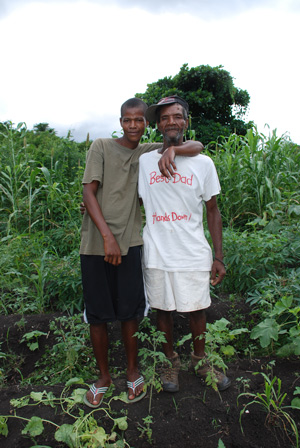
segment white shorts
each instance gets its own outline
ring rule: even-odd
[[[144,268],[144,281],[147,299],[151,308],[170,311],[176,310],[180,312],[190,312],[207,308],[211,305],[210,290],[210,272],[196,271],[189,271],[171,272],[158,269]]]

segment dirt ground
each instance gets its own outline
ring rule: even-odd
[[[152,399],[152,442],[150,443],[146,436],[142,437],[137,425],[143,423],[142,418],[148,416],[149,394],[140,402],[128,405],[117,400],[113,402],[113,410],[121,416],[127,413],[129,426],[124,436],[131,448],[168,448],[179,447],[216,448],[225,446],[227,448],[247,448],[292,447],[292,442],[288,438],[286,432],[276,427],[276,421],[269,427],[265,424],[266,416],[257,406],[249,407],[249,412],[244,414],[242,422],[244,433],[240,429],[239,416],[245,399],[237,407],[237,397],[242,390],[240,378],[250,381],[250,393],[263,392],[263,377],[252,372],[267,372],[266,367],[273,358],[250,359],[249,356],[229,363],[227,375],[232,379],[232,386],[222,393],[221,397],[187,369],[180,371],[180,391],[175,394],[159,393],[154,392]],[[51,386],[47,385],[25,387],[20,385],[20,377],[27,378],[35,368],[35,363],[42,355],[46,344],[51,344],[52,338],[43,337],[40,351],[31,352],[25,343],[19,343],[23,334],[34,329],[49,333],[49,322],[60,314],[25,315],[26,327],[21,333],[15,324],[20,320],[20,316],[0,316],[1,351],[5,352],[9,340],[9,350],[19,354],[24,358],[18,373],[12,369],[8,382],[1,388],[0,415],[13,415],[14,409],[10,403],[11,399],[21,397],[33,391],[52,391],[58,396],[64,385]],[[0,435],[0,448],[31,448],[35,446],[56,448],[67,446],[54,440],[54,429],[49,425],[44,433],[33,440],[27,436],[20,434],[25,424],[14,419],[8,419],[9,433],[7,437]],[[296,387],[300,385],[298,373],[300,369],[300,359],[276,359],[272,373],[282,380],[282,390],[288,394],[284,404],[289,405]],[[29,406],[17,410],[17,414],[27,418],[34,415],[53,421],[59,425],[69,422],[67,416],[59,410],[55,411],[49,406],[40,406],[33,409]],[[208,313],[208,323],[225,316],[230,321],[229,309],[233,306],[223,301],[215,300]],[[174,336],[178,339],[189,332],[188,317],[184,315],[174,314]],[[125,375],[120,375],[114,381],[116,395],[125,389]],[[182,359],[188,360],[189,344],[185,344],[178,350]],[[112,339],[120,339],[120,330],[117,324],[111,327],[110,334]],[[105,426],[109,424],[108,420],[100,410],[93,415]],[[239,313],[247,318],[249,311],[245,305],[240,305],[240,309],[235,309],[235,313]],[[120,343],[118,361],[125,364],[123,349]],[[298,411],[289,411],[296,422],[300,420]],[[86,412],[91,410],[81,405]]]

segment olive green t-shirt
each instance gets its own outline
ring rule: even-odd
[[[87,184],[95,180],[99,182],[99,186],[96,196],[105,220],[119,245],[122,255],[126,255],[129,247],[140,245],[143,243],[141,235],[141,217],[137,186],[139,168],[138,170],[139,157],[146,152],[152,151],[161,147],[160,143],[139,144],[136,149],[129,149],[117,143],[115,139],[102,139],[98,138],[93,142],[87,154],[86,165],[82,183]],[[103,239],[99,231],[87,212],[85,212],[82,224],[80,254],[91,255],[105,255],[104,250]]]

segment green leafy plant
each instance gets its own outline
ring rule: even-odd
[[[298,356],[300,353],[300,307],[298,303],[297,305],[291,296],[283,297],[273,305],[269,303],[268,310],[262,314],[267,317],[253,328],[250,335],[252,339],[258,339],[262,348],[270,347],[273,351],[276,346],[276,351],[279,356],[287,356],[294,355]]]
[[[248,329],[242,328],[231,330],[227,327],[231,324],[227,319],[222,318],[211,324],[208,322],[205,337],[205,345],[206,357],[199,361],[195,369],[205,364],[208,364],[209,369],[205,379],[206,385],[213,387],[214,391],[218,391],[217,384],[217,379],[214,370],[215,368],[220,369],[225,372],[227,367],[223,359],[224,358],[232,358],[235,354],[236,350],[233,342],[235,342],[237,337],[238,336],[244,333],[248,333]],[[178,343],[178,345],[184,344],[187,340],[191,340],[192,336],[191,333],[182,338]],[[201,340],[204,336],[200,336]]]
[[[152,433],[151,425],[153,420],[151,414],[152,400],[154,389],[159,393],[162,389],[161,381],[159,375],[158,367],[163,363],[168,361],[164,354],[159,349],[162,343],[166,342],[164,333],[157,330],[151,323],[149,318],[145,317],[141,322],[139,331],[134,335],[146,345],[139,349],[139,354],[143,368],[143,372],[147,386],[150,387],[149,396],[148,416],[143,419],[145,426],[141,426],[141,435],[146,434],[149,441],[151,441]]]
[[[37,350],[39,347],[39,345],[38,340],[40,336],[47,336],[47,333],[36,330],[34,330],[30,332],[24,334],[21,340],[21,343],[25,341],[30,350],[33,351]]]
[[[249,378],[239,377],[237,378],[236,379],[236,384],[239,391],[242,390],[243,390],[243,393],[246,393],[250,388],[250,380]]]
[[[78,388],[71,390],[76,384],[84,384],[82,379],[78,378],[71,378],[66,384],[60,396],[56,397],[52,392],[32,392],[28,395],[15,400],[11,400],[11,404],[17,409],[27,406],[32,406],[43,405],[52,407],[54,412],[57,412],[57,408],[74,420],[74,424],[63,424],[60,426],[49,420],[43,419],[34,415],[30,419],[19,416],[15,413],[14,415],[4,415],[0,416],[0,433],[7,438],[8,432],[7,419],[12,418],[24,421],[26,425],[21,434],[29,435],[33,438],[41,435],[44,431],[46,425],[54,426],[55,430],[54,436],[56,441],[64,443],[70,448],[97,448],[101,447],[106,448],[119,446],[121,448],[129,447],[129,444],[115,431],[119,430],[122,434],[127,429],[128,425],[126,416],[114,418],[111,414],[110,405],[110,401],[120,397],[112,397],[105,408],[103,404],[103,406],[94,410],[87,414],[80,408],[86,389]],[[103,426],[99,426],[98,422],[93,415],[100,410],[112,423],[111,431],[107,432]],[[78,415],[74,414],[77,409]]]
[[[30,382],[38,382],[46,379],[51,384],[55,384],[59,382],[66,382],[71,378],[80,374],[86,381],[90,378],[94,369],[96,374],[96,369],[94,366],[94,359],[89,336],[89,330],[87,324],[83,322],[82,315],[77,315],[71,316],[62,316],[50,322],[49,327],[50,331],[54,334],[56,342],[51,349],[46,348],[43,358],[37,362],[37,368],[34,377],[30,377]]]
[[[264,391],[261,393],[252,393],[246,392],[239,395],[237,399],[237,404],[242,397],[250,398],[252,400],[245,404],[240,412],[240,416],[239,420],[242,432],[243,432],[242,421],[243,416],[250,406],[257,404],[266,414],[265,425],[270,429],[275,428],[279,428],[284,431],[284,432],[290,441],[294,446],[294,443],[291,438],[291,433],[295,439],[295,446],[299,448],[299,437],[297,425],[295,421],[288,412],[289,409],[300,409],[298,405],[298,401],[288,406],[284,405],[287,394],[282,392],[281,388],[282,384],[281,380],[275,376],[272,380],[265,373],[260,373],[264,379]],[[260,374],[257,371],[254,375]]]

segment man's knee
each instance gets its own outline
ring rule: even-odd
[[[157,321],[160,322],[169,322],[172,318],[172,312],[170,311],[161,310],[157,309]]]
[[[191,312],[190,313],[190,319],[196,322],[201,321],[207,320],[206,319],[206,314],[205,309],[201,309],[203,310],[198,310]]]

